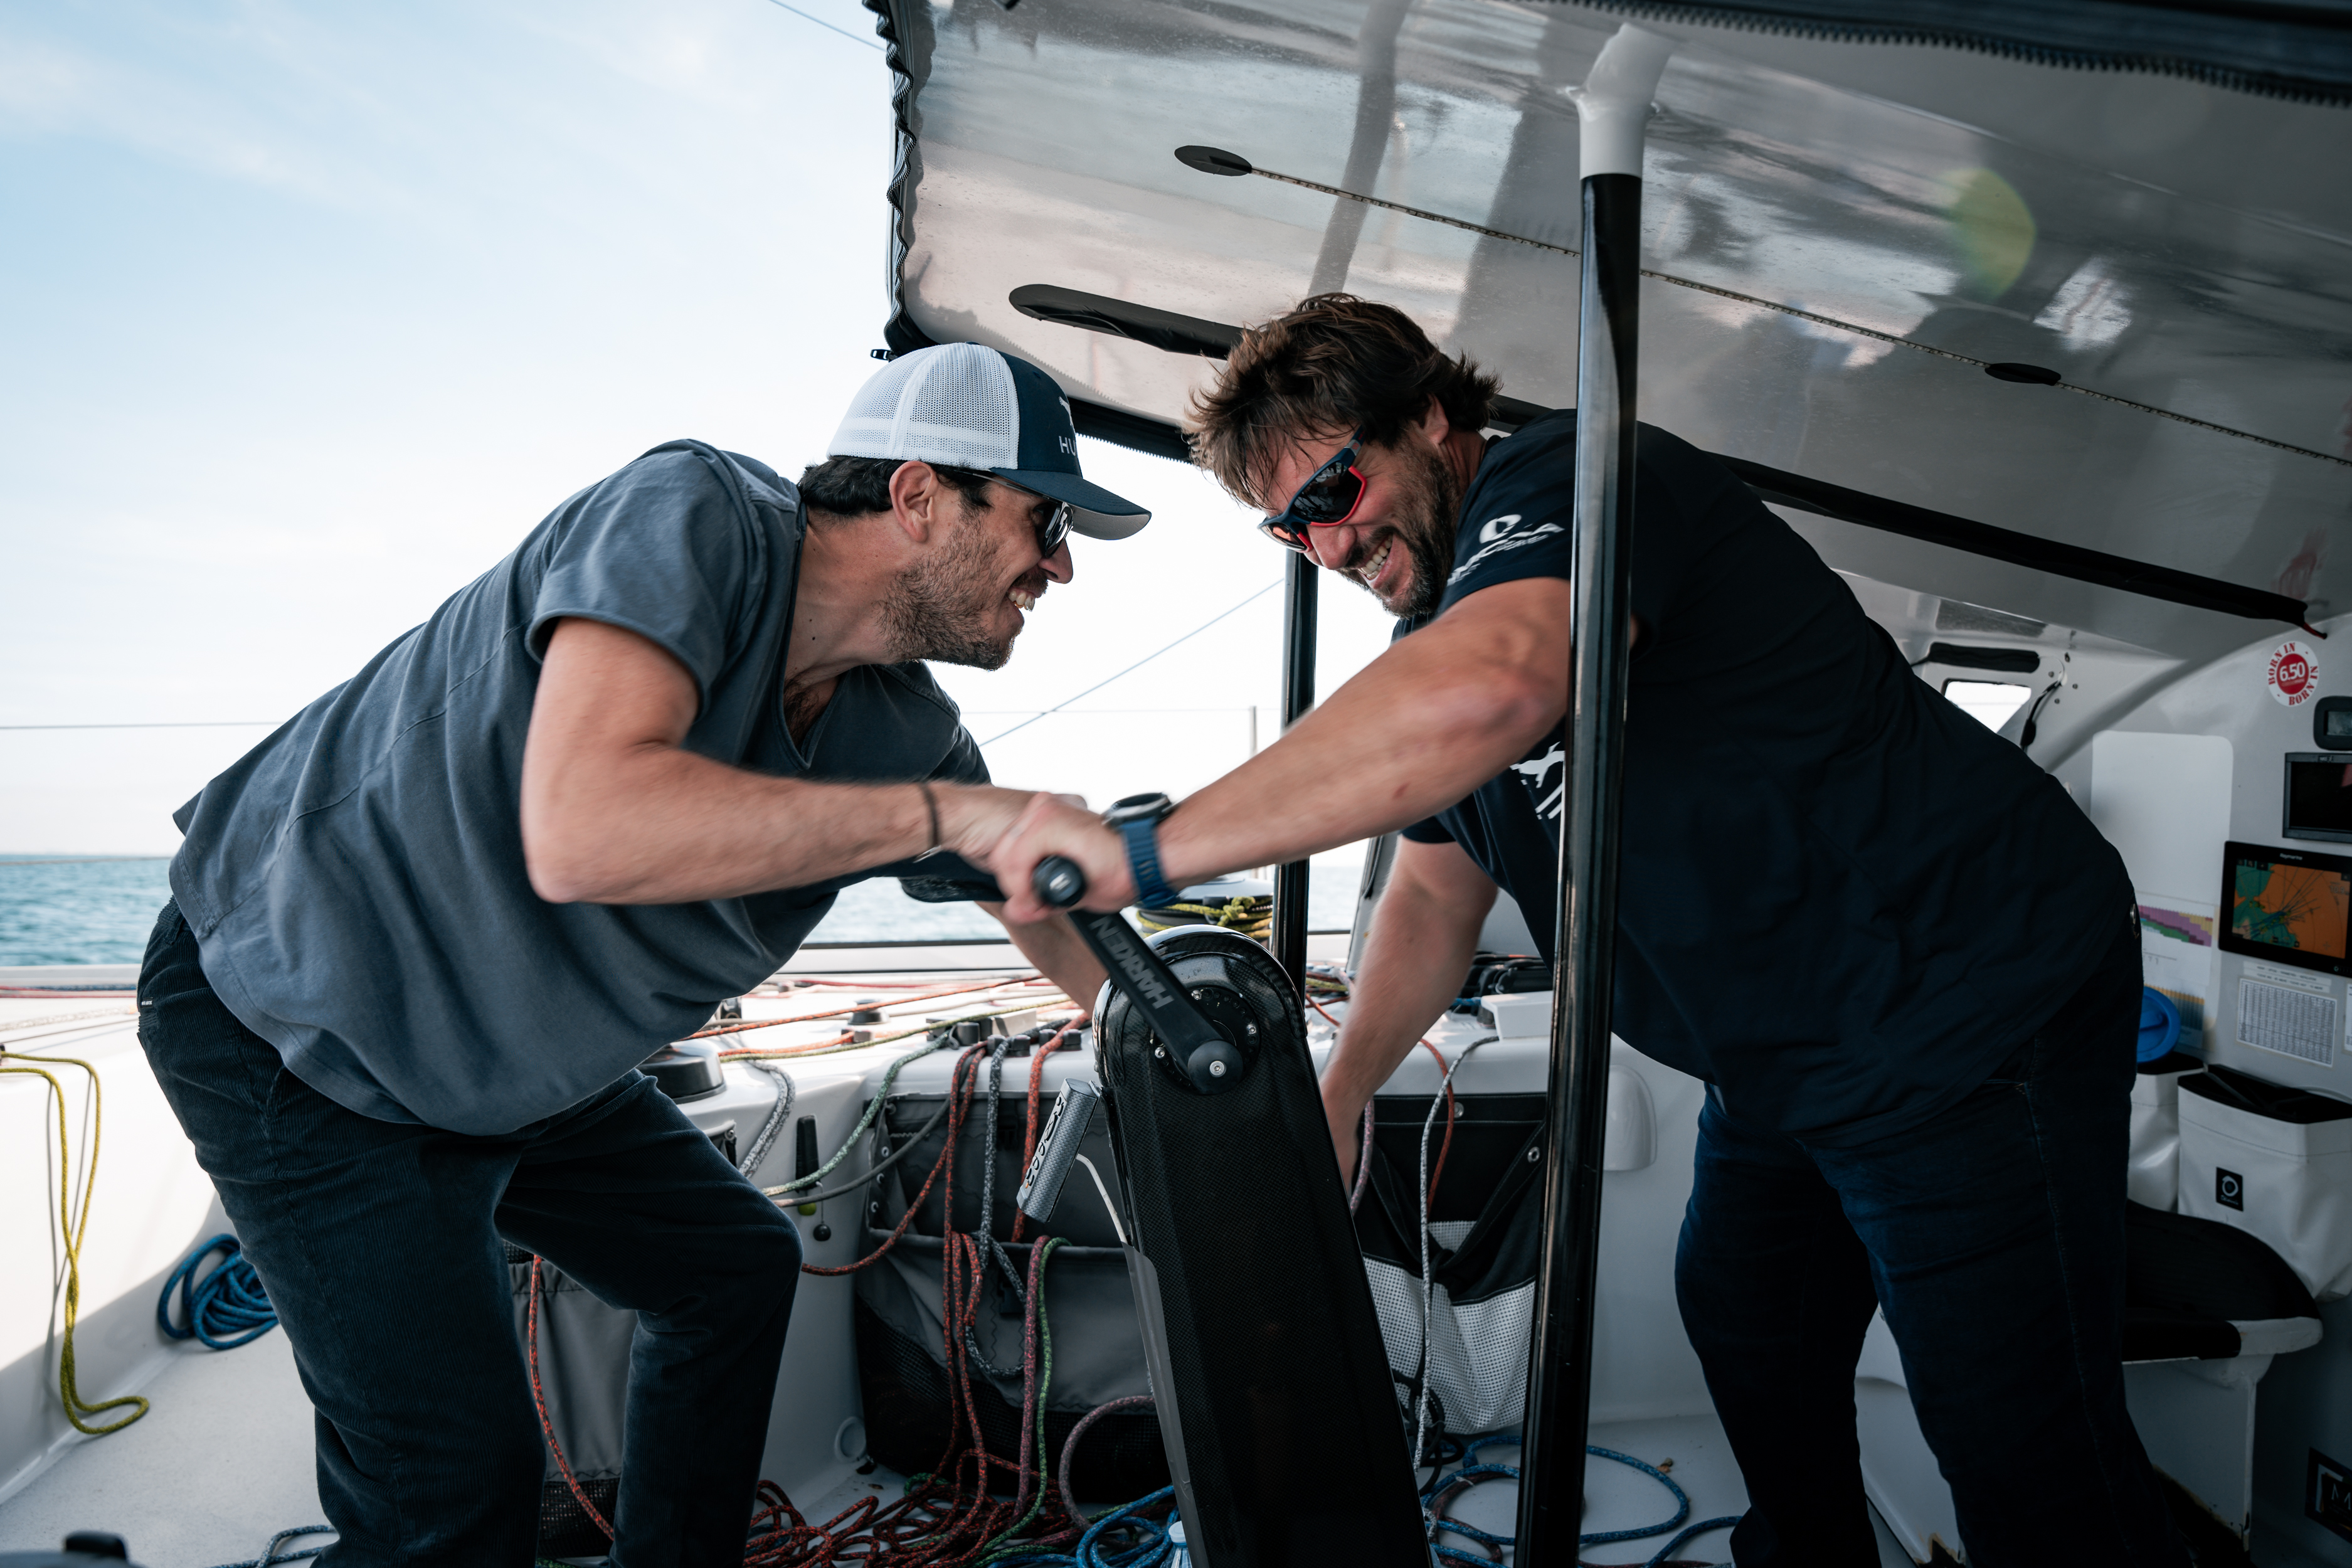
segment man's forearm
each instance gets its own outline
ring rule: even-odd
[[[920,855],[932,846],[931,811],[918,784],[849,784],[776,778],[735,768],[674,748],[629,760],[551,789],[559,799],[523,812],[524,845],[532,884],[549,900],[654,905],[724,899],[814,883]],[[1022,797],[1012,792],[934,782],[927,785],[936,802],[945,847],[995,830]],[[561,830],[534,835],[552,819]]]
[[[1566,707],[1570,585],[1558,578],[1534,577],[1486,588],[1391,647],[1259,756],[1185,799],[1157,828],[1160,868],[1169,885],[1179,888],[1242,868],[1288,861],[1409,825],[1456,803],[1519,759],[1559,721]],[[1026,884],[1034,867],[1053,854],[1074,859],[1087,878],[1085,907],[1103,911],[1133,900],[1137,890],[1123,841],[1092,816],[1039,797],[995,843],[986,858],[1016,916],[1034,919],[1045,910]]]
[[[666,904],[728,898],[811,884],[919,855],[932,843],[932,813],[919,786],[833,784],[776,777],[715,762],[683,746],[699,703],[694,680],[671,655],[633,632],[590,620],[560,621],[548,645],[521,763],[519,813],[526,868],[533,888],[551,902]],[[977,860],[1029,801],[1028,794],[935,784],[940,844]]]
[[[1243,867],[1280,863],[1404,826],[1455,803],[1520,758],[1565,712],[1566,656],[1553,659],[1551,626],[1534,612],[1566,586],[1543,578],[1486,591],[1528,603],[1489,606],[1479,616],[1453,613],[1397,643],[1258,756],[1189,797],[1159,831],[1160,861],[1171,885],[1179,887]],[[1531,620],[1548,635],[1530,635]]]
[[[527,798],[523,835],[534,885],[550,900],[659,905],[738,896],[806,884],[919,854],[929,847],[929,812],[918,787],[830,784],[759,775],[682,750],[648,748],[625,761],[547,784],[537,803]]]
[[[1416,889],[1396,889],[1379,904],[1339,1041],[1321,1079],[1323,1100],[1335,1123],[1356,1116],[1434,1022],[1454,1001],[1475,949],[1477,921],[1465,921]]]
[[[980,907],[1003,923],[1012,942],[1043,974],[1061,987],[1076,1009],[1089,1014],[1108,976],[1068,918],[1058,915],[1039,922],[1014,922],[1005,920],[1001,904],[982,902]]]

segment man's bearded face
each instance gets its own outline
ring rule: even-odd
[[[1027,500],[1003,487],[992,487],[990,506],[975,507],[958,496],[947,503],[953,519],[937,547],[900,574],[879,609],[895,661],[924,660],[992,669],[1003,668],[1024,625],[1024,614],[1045,590],[1050,580],[1036,552],[1034,530],[1026,514]]]
[[[1386,609],[1402,620],[1423,617],[1435,611],[1453,567],[1461,486],[1441,455],[1416,442],[1403,440],[1385,449],[1377,482],[1387,491],[1378,518],[1367,528],[1353,557],[1340,573],[1375,595]],[[1375,586],[1398,546],[1405,551],[1411,572],[1400,580],[1393,577],[1386,590]]]

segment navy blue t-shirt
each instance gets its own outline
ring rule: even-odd
[[[987,770],[956,709],[919,663],[851,669],[805,738],[795,741],[783,720],[782,688],[804,523],[796,489],[760,462],[684,441],[657,448],[559,506],[505,559],[212,781],[174,816],[187,837],[170,870],[173,888],[216,994],[307,1085],[360,1114],[481,1134],[508,1132],[558,1111],[612,1082],[774,972],[824,915],[840,888],[866,876],[972,875],[951,857],[879,868],[798,889],[667,906],[547,903],[530,887],[520,831],[520,766],[542,655],[555,621],[573,616],[626,627],[661,646],[694,676],[701,701],[682,746],[714,760],[772,775],[844,781],[987,781]]]
[[[1622,816],[1614,1031],[1645,1055],[1713,1082],[1735,1120],[1825,1145],[1854,1145],[1922,1122],[1973,1088],[2068,998],[2124,926],[2130,889],[2121,860],[2058,784],[2020,752],[1920,681],[1835,574],[1722,465],[1664,430],[1639,429],[1632,595],[1643,631],[1632,658]],[[1491,446],[1465,497],[1441,616],[1485,588],[1525,577],[1570,575],[1574,411],[1559,411]],[[1421,842],[1455,841],[1519,903],[1548,959],[1554,930],[1565,725],[1469,797],[1405,832]]]

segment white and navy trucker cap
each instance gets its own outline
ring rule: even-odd
[[[857,391],[828,450],[828,456],[918,460],[986,472],[1034,493],[1073,505],[1072,529],[1100,540],[1134,535],[1150,521],[1150,511],[1082,478],[1070,405],[1053,379],[1038,367],[993,349],[972,343],[950,343],[913,351],[895,357]]]

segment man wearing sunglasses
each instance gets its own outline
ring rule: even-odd
[[[541,1257],[610,1305],[636,1311],[614,1560],[734,1568],[742,1547],[802,1251],[794,1226],[635,1066],[775,973],[851,882],[893,876],[919,896],[950,896],[1028,796],[991,787],[978,748],[921,660],[1000,668],[1041,595],[1073,576],[1066,533],[1128,537],[1149,514],[1082,477],[1068,405],[1045,373],[992,350],[952,344],[898,357],[856,394],[826,458],[792,484],[762,463],[693,441],[661,446],[563,502],[497,565],[206,786],[175,818],[186,835],[139,984],[142,1044],[283,1322],[318,1417],[320,1492],[338,1540],[323,1563],[528,1563],[534,1553],[545,1459],[516,1334],[502,1238]],[[1104,976],[1059,918],[1009,926],[1014,942],[1072,995],[1091,1001]]]
[[[2123,865],[2053,778],[1919,680],[1835,574],[1718,462],[1661,429],[1639,431],[1615,1029],[1633,1047],[1710,1083],[1677,1267],[1678,1300],[1752,1500],[1733,1543],[1741,1568],[1877,1564],[1856,1458],[1852,1375],[1871,1316],[1883,1306],[1975,1563],[2185,1563],[2124,1405],[2120,1361],[2126,1151],[2139,994],[2137,937]],[[1163,901],[1190,881],[1402,830],[1323,1092],[1340,1170],[1352,1173],[1364,1104],[1457,993],[1497,889],[1512,894],[1547,956],[1554,932],[1569,661],[1574,414],[1557,412],[1490,440],[1495,380],[1440,353],[1402,312],[1344,296],[1322,296],[1244,335],[1196,410],[1195,455],[1234,495],[1265,509],[1265,532],[1369,591],[1401,619],[1394,645],[1257,758],[1170,810],[1120,809],[1108,826],[1058,801],[1036,799],[991,861],[1024,914],[1030,868],[1046,852],[1078,859],[1095,908]]]

